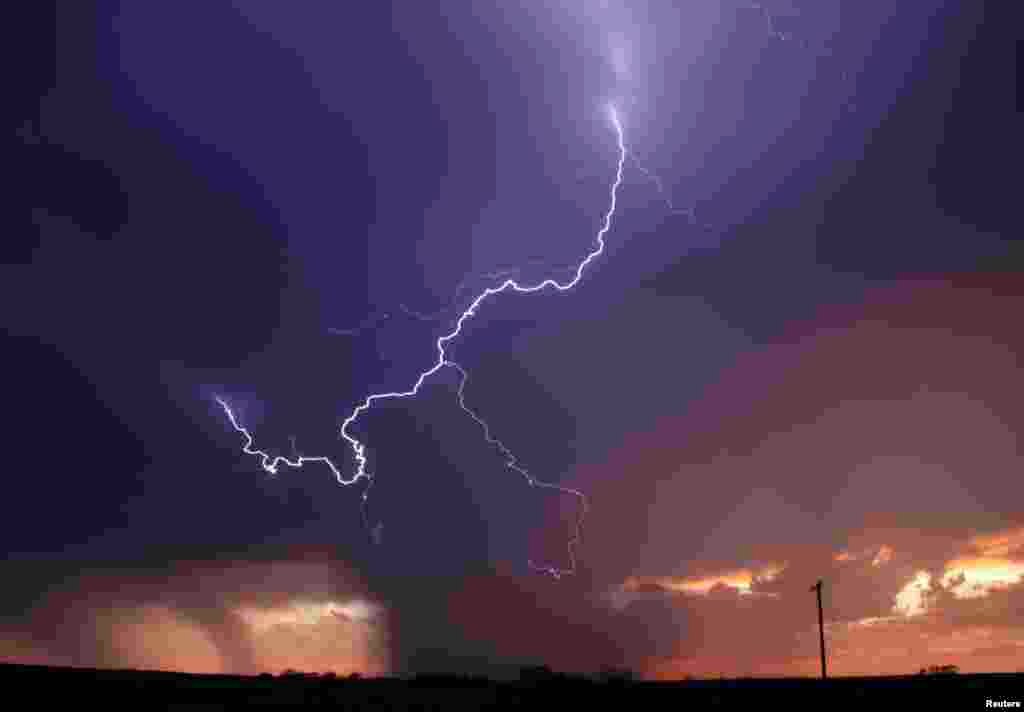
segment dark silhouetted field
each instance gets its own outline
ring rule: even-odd
[[[1024,674],[916,675],[901,677],[813,679],[694,680],[678,682],[599,681],[560,676],[545,680],[498,682],[485,679],[436,676],[407,679],[360,679],[302,676],[265,676],[255,677],[55,668],[0,664],[0,682],[8,700],[18,700],[18,707],[58,704],[76,708],[87,704],[130,705],[134,709],[219,709],[258,705],[322,705],[351,710],[461,710],[529,708],[546,702],[572,702],[575,709],[593,709],[600,705],[665,705],[675,709],[701,709],[707,707],[772,708],[776,705],[825,705],[828,710],[847,703],[881,705],[889,708],[994,709],[986,700],[1024,704]]]

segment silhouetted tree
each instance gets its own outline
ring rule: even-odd
[[[631,670],[622,668],[606,667],[601,669],[598,678],[601,682],[610,683],[620,683],[631,682],[635,680],[635,673]]]
[[[519,678],[524,681],[535,682],[549,681],[555,678],[555,674],[549,666],[545,665],[537,666],[525,666],[520,669]]]
[[[945,675],[955,674],[959,673],[959,667],[956,665],[932,665],[925,668],[921,668],[918,674]]]

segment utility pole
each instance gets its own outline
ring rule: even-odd
[[[823,581],[819,580],[815,585],[811,587],[810,591],[816,592],[817,596],[818,617],[819,627],[820,652],[821,666],[821,675],[822,679],[827,678],[826,663],[826,656],[823,621],[822,594]]]

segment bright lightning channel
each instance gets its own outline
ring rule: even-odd
[[[486,441],[497,447],[506,459],[506,466],[522,475],[530,486],[549,488],[578,498],[581,503],[581,514],[577,519],[574,533],[569,543],[569,568],[564,569],[548,566],[537,566],[529,561],[530,568],[557,577],[575,572],[575,546],[579,540],[583,516],[586,511],[586,497],[581,491],[538,480],[519,464],[512,452],[499,440],[492,436],[489,426],[465,401],[465,389],[469,375],[463,367],[448,358],[446,351],[447,345],[459,336],[466,321],[475,315],[482,304],[491,297],[504,292],[532,293],[551,288],[561,292],[568,291],[578,284],[587,266],[605,251],[605,237],[610,229],[617,205],[618,191],[622,183],[627,151],[622,123],[615,105],[609,103],[607,110],[616,135],[618,154],[615,177],[611,187],[609,205],[596,236],[596,247],[576,266],[574,278],[564,283],[549,278],[532,285],[523,285],[511,277],[495,287],[485,288],[458,317],[452,331],[436,339],[437,359],[431,368],[421,373],[410,390],[371,394],[344,420],[340,428],[340,436],[350,445],[356,465],[355,473],[347,479],[341,469],[327,456],[310,457],[297,455],[291,459],[281,455],[271,456],[268,452],[254,448],[254,437],[239,421],[227,400],[215,395],[216,402],[222,407],[232,426],[244,439],[243,453],[260,458],[261,467],[270,474],[277,474],[282,464],[296,469],[310,463],[322,463],[328,467],[339,484],[348,486],[364,478],[372,482],[372,475],[367,470],[366,445],[348,432],[350,428],[376,401],[415,397],[426,380],[446,366],[455,369],[460,375],[458,394],[460,408],[482,427]],[[363,493],[364,503],[369,491]]]

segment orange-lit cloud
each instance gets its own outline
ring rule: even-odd
[[[896,595],[893,611],[905,616],[921,615],[930,609],[930,599],[934,599],[937,592],[947,592],[957,599],[985,598],[995,591],[1004,590],[1024,582],[1024,556],[1019,559],[1008,558],[1006,554],[1019,551],[1023,529],[1011,529],[993,534],[971,536],[961,548],[980,553],[957,556],[947,561],[933,578],[931,573],[923,570],[916,572]]]
[[[363,600],[354,600],[346,603],[306,601],[299,599],[271,607],[241,606],[233,611],[245,623],[258,667],[273,670],[289,669],[346,674],[354,672],[375,675],[385,672],[385,662],[378,643],[380,612],[377,607]]]
[[[881,566],[891,561],[894,552],[892,548],[886,545],[882,545],[877,552],[872,560],[872,566]]]
[[[734,590],[743,595],[753,594],[756,585],[760,582],[771,582],[785,569],[784,565],[770,564],[757,569],[743,568],[712,575],[687,577],[661,576],[634,576],[627,578],[622,587],[625,592],[635,592],[654,587],[667,591],[691,594],[706,595],[717,587],[726,587]]]
[[[778,341],[742,355],[680,413],[630,437],[602,463],[580,468],[569,484],[588,492],[592,500],[581,556],[606,566],[610,608],[627,615],[636,604],[661,597],[686,614],[674,653],[650,658],[643,667],[652,674],[766,674],[770,671],[817,674],[816,609],[810,585],[822,578],[832,667],[836,674],[916,672],[923,665],[953,663],[965,670],[1015,670],[1022,667],[1020,622],[1024,604],[1024,483],[1019,435],[1024,426],[1023,374],[1018,363],[1024,335],[1012,326],[1024,305],[1019,279],[952,286],[941,279],[869,293],[866,303],[822,311],[814,321],[794,326]],[[753,561],[786,561],[786,567],[773,580],[755,585]],[[698,568],[702,561],[722,562],[716,570]],[[742,595],[748,590],[772,595]]]
[[[189,672],[251,674],[289,669],[314,672],[381,674],[388,670],[388,640],[384,609],[363,592],[354,574],[337,563],[325,559],[269,562],[183,563],[169,576],[116,575],[85,576],[56,591],[42,601],[22,629],[0,631],[0,655],[10,662],[36,662],[105,668],[130,668]]]
[[[928,609],[928,598],[932,584],[932,576],[926,571],[918,571],[910,581],[896,594],[893,608],[894,612],[909,617],[924,614]]]
[[[845,550],[834,555],[834,561],[841,563],[846,563],[858,561],[870,558],[872,566],[881,566],[891,561],[894,554],[893,548],[884,544],[876,548],[872,548],[856,552]]]
[[[1020,584],[1024,579],[1024,561],[1015,561],[1004,558],[988,557],[956,558],[947,564],[941,580],[943,586],[950,589],[957,598],[973,598],[986,596],[994,590]]]
[[[52,654],[30,638],[27,634],[21,631],[5,630],[0,630],[0,663],[17,663],[31,665],[71,666],[73,661]]]
[[[115,660],[128,662],[133,669],[166,670],[200,673],[222,673],[227,671],[228,666],[217,645],[206,630],[180,613],[165,605],[147,604],[134,608],[117,608],[96,612],[93,624],[98,635],[110,641],[109,655]]]
[[[1015,554],[1020,558],[1024,559],[1024,527],[1019,527],[985,535],[980,535],[973,538],[969,544],[980,554],[987,557],[1007,557]]]
[[[871,626],[858,622],[829,627],[827,638],[833,669],[844,675],[876,674],[880,672],[909,673],[931,665],[955,665],[965,672],[1014,671],[1021,669],[1021,657],[1024,653],[1024,626],[950,625],[938,616],[888,618]]]
[[[966,551],[1016,551],[1014,536],[1017,528],[980,536],[966,531],[958,540],[944,539],[949,555],[933,565],[922,559],[923,567],[913,568],[913,562],[896,563],[894,546],[867,547],[827,554],[834,568],[825,577],[826,635],[830,669],[834,675],[912,673],[931,664],[954,664],[966,671],[1012,671],[1024,669],[1024,625],[1018,617],[1024,609],[1024,561],[999,556],[961,555]],[[626,591],[663,592],[702,620],[701,637],[680,640],[678,654],[649,660],[643,668],[647,676],[660,679],[720,675],[765,676],[818,674],[818,659],[809,653],[817,647],[817,632],[811,614],[813,605],[804,585],[820,567],[822,558],[809,557],[772,570],[773,598],[741,596],[759,578],[749,569],[737,569],[723,575],[697,578],[631,576],[621,588]],[[710,591],[716,586],[727,586],[739,595],[712,599],[696,594]],[[865,603],[858,600],[866,591],[890,592]],[[889,528],[884,535],[900,540],[900,533]],[[850,561],[864,562],[859,568],[850,569]],[[628,610],[628,599],[617,606]],[[758,630],[758,637],[750,638],[750,630]],[[886,566],[875,562],[884,557]]]

